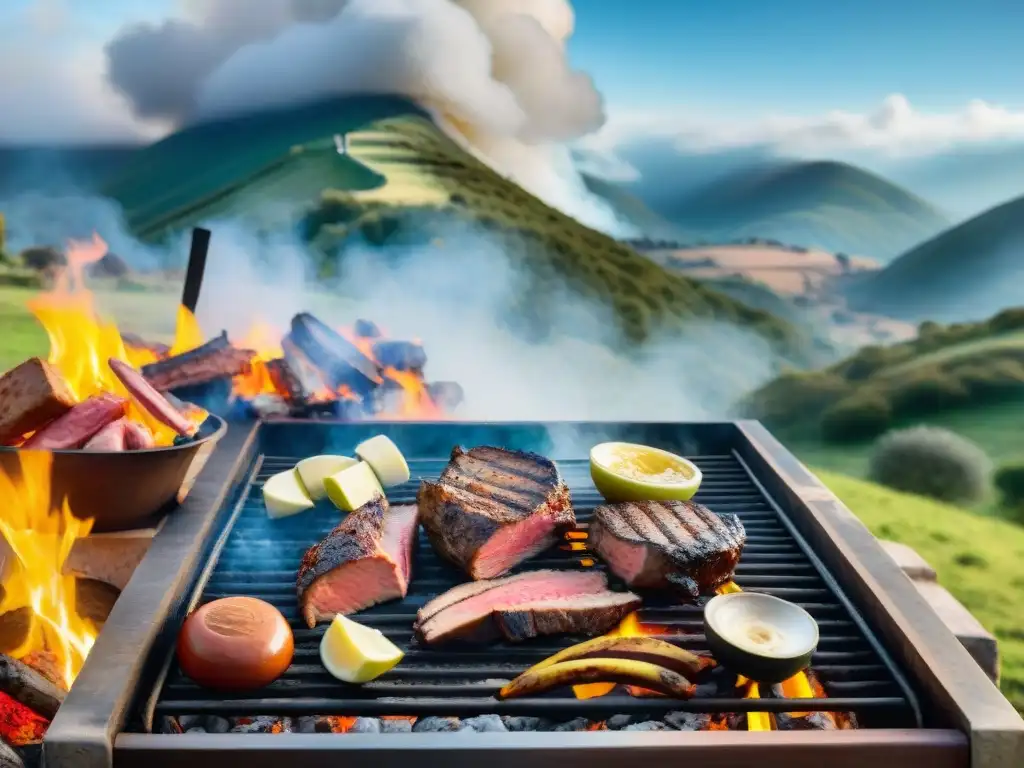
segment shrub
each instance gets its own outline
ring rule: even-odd
[[[988,326],[991,331],[995,333],[1002,333],[1017,330],[1024,329],[1024,307],[1017,307],[1003,310],[991,318],[988,322]]]
[[[1024,363],[1010,358],[997,358],[991,361],[966,364],[951,371],[952,375],[956,376],[967,391],[972,402],[1002,398],[1024,392]]]
[[[881,369],[908,361],[915,355],[914,349],[908,346],[896,346],[888,347],[872,345],[864,347],[842,365],[839,371],[848,381],[862,381],[872,376]]]
[[[1000,466],[994,476],[994,483],[1001,496],[1005,506],[1015,511],[1018,517],[1024,517],[1024,460]]]
[[[823,372],[800,372],[790,371],[783,374],[748,397],[741,407],[745,414],[763,421],[769,425],[789,425],[802,421],[815,420],[824,409],[848,395],[851,389],[850,384],[837,374]]]
[[[877,442],[869,461],[868,477],[878,483],[900,491],[913,493],[953,503],[972,503],[981,499],[986,491],[991,466],[988,458],[980,447],[951,431],[935,427],[919,426],[888,433]]]
[[[58,249],[47,247],[31,247],[21,252],[21,260],[25,267],[38,271],[43,271],[65,265],[65,256]]]
[[[843,399],[826,409],[822,415],[820,427],[823,438],[831,442],[841,442],[861,440],[877,436],[889,427],[892,419],[892,408],[886,397],[876,390],[867,389]]]
[[[969,398],[968,390],[957,377],[936,368],[917,370],[903,378],[894,380],[887,388],[890,401],[894,414],[900,417],[928,414],[965,404]]]

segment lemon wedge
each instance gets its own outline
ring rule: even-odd
[[[661,449],[629,443],[611,442],[597,445],[591,450],[590,459],[591,475],[595,485],[607,501],[611,503],[643,500],[686,501],[695,495],[702,480],[702,473],[695,465],[682,457]]]
[[[323,482],[326,478],[358,463],[356,459],[344,456],[328,455],[319,455],[306,458],[298,462],[295,468],[301,480],[311,499],[316,501],[324,498],[328,495]]]
[[[356,455],[371,467],[384,488],[389,488],[407,482],[410,478],[410,471],[406,460],[394,442],[384,435],[378,435],[359,444],[355,449]]]
[[[263,497],[268,516],[273,519],[288,517],[313,508],[314,503],[307,493],[296,471],[292,469],[277,474],[267,479],[263,487]]]
[[[361,684],[374,680],[395,667],[404,658],[404,652],[385,637],[380,631],[360,624],[339,614],[334,619],[323,636],[320,646],[320,657],[324,666],[331,675],[346,683]]]
[[[342,511],[354,511],[370,501],[377,495],[384,495],[380,482],[369,465],[365,462],[359,462],[324,479],[324,485],[327,496]]]

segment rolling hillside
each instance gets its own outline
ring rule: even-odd
[[[906,319],[954,322],[981,318],[1001,308],[1024,304],[1024,196],[1001,205],[946,231],[910,250],[883,270],[853,283],[847,291],[851,307]]]
[[[687,240],[687,234],[655,212],[624,186],[583,172],[582,177],[589,192],[607,202],[619,217],[625,222],[634,226],[642,236],[654,239]]]
[[[688,230],[700,232],[706,239],[720,241],[754,237],[777,240],[787,244],[864,256],[886,261],[944,228],[950,223],[931,205],[907,191],[871,173],[844,163],[820,161],[776,163],[751,167],[732,173],[655,210],[672,222]]]
[[[713,291],[694,280],[672,275],[627,247],[554,210],[472,157],[433,125],[418,109],[402,100],[376,97],[343,99],[186,129],[140,152],[106,190],[124,206],[130,226],[142,237],[154,240],[196,224],[227,217],[246,217],[263,228],[295,227],[329,258],[342,254],[350,237],[381,246],[395,239],[429,242],[453,222],[469,223],[501,242],[506,253],[529,265],[530,286],[519,305],[533,316],[549,312],[543,299],[560,282],[612,309],[627,339],[640,342],[659,329],[679,328],[694,318],[714,319],[750,327],[794,353],[804,340],[787,323]]]

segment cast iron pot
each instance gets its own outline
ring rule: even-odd
[[[119,452],[72,450],[54,450],[51,477],[51,500],[66,497],[72,513],[80,519],[94,518],[92,532],[107,532],[151,527],[157,523],[181,501],[179,494],[193,463],[202,450],[207,455],[226,432],[227,427],[222,419],[211,414],[201,427],[195,439],[180,445]],[[19,448],[0,447],[0,471],[12,476],[20,473]]]

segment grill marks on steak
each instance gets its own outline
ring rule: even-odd
[[[567,633],[594,636],[607,632],[642,603],[636,594],[611,592],[608,588],[606,576],[601,571],[571,571],[537,570],[497,579],[471,582],[457,586],[427,603],[418,613],[415,628],[420,640],[430,645],[456,640],[483,642],[500,638],[516,642],[543,635]]]
[[[474,579],[486,579],[499,576],[530,557],[553,545],[561,531],[576,525],[569,492],[552,460],[535,454],[511,451],[482,445],[465,452],[460,446],[453,449],[449,463],[436,483],[423,480],[418,496],[423,525],[432,544],[441,556],[460,567]]]
[[[598,506],[589,530],[588,543],[617,575],[633,587],[674,588],[695,599],[702,593],[712,590],[731,579],[746,538],[742,523],[735,514],[718,515],[702,505],[691,502],[669,501],[643,501]]]
[[[418,510],[415,505],[390,506],[382,496],[377,496],[374,500],[348,515],[324,540],[307,550],[298,571],[297,588],[300,610],[308,626],[313,629],[318,622],[332,620],[336,614],[350,614],[379,603],[403,597],[407,594],[411,571],[413,551],[417,538]]]

